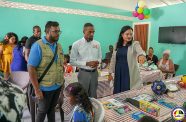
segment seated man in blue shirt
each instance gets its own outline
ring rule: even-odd
[[[63,57],[61,45],[57,42],[59,38],[60,33],[61,33],[58,22],[50,21],[49,20],[45,26],[45,30],[46,36],[39,40],[35,43],[34,44],[31,49],[28,61],[28,69],[30,77],[30,79],[34,89],[36,97],[38,100],[38,109],[36,117],[36,122],[44,122],[45,117],[47,114],[48,122],[55,122],[55,107],[57,103],[62,86],[64,82],[63,71]],[[57,47],[57,54],[52,65],[44,77],[39,83],[38,80],[41,76],[51,61],[54,55],[56,49]]]

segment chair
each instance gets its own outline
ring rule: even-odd
[[[174,64],[175,72],[179,69],[179,65],[178,64]]]
[[[175,74],[174,72],[173,77],[176,75],[176,71],[179,69],[179,65],[178,64],[174,64]]]
[[[95,98],[91,98],[91,101],[93,105],[94,113],[94,122],[103,122],[104,118],[105,112],[103,105],[100,103],[102,102],[100,102],[96,99]]]

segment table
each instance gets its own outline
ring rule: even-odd
[[[110,82],[108,81],[106,76],[100,76],[98,79],[98,85],[97,94],[98,98],[109,96],[109,95],[113,95],[113,88],[110,87]],[[65,86],[66,86],[70,83],[74,81],[78,81],[77,78],[77,74],[75,73],[71,74],[66,74],[65,77]],[[158,71],[154,71],[150,73],[148,73],[145,71],[144,71],[140,74],[143,75],[143,74],[147,76],[150,75],[153,75],[153,79],[154,79],[158,80],[156,79],[160,78],[161,71],[159,69]],[[65,113],[65,114],[69,115],[73,108],[73,107],[69,105],[69,104],[66,100],[65,98],[64,100],[63,109]],[[148,82],[149,81],[153,82],[155,80],[151,80],[150,81],[150,76],[147,78],[145,79],[148,79],[149,78]],[[144,76],[143,78],[145,78]]]
[[[98,81],[102,81],[100,82],[99,83],[98,88],[99,90],[97,92],[99,97],[97,98],[102,97],[108,96],[113,94],[113,87],[110,87],[110,83],[107,78],[107,76],[100,76],[99,78],[98,76]],[[162,78],[162,72],[159,70],[154,70],[148,71],[144,70],[140,70],[140,76],[143,83],[144,84],[146,84],[150,82],[151,83],[156,80],[161,80]],[[102,74],[107,74],[104,72],[107,72],[107,70],[103,70],[104,73]]]
[[[157,69],[158,70],[149,70],[141,69],[140,72],[140,76],[143,83],[152,82],[156,80],[161,80],[163,77],[161,70]],[[100,79],[100,81],[107,80],[107,76],[106,78],[105,75],[108,75],[108,69],[103,69],[105,70],[100,71],[100,75],[102,75],[97,79]]]
[[[108,75],[108,69],[105,69],[99,72],[98,82],[97,97],[99,98],[111,95],[113,94],[113,87],[110,87],[110,81],[109,83],[107,76],[105,75]],[[162,79],[162,74],[160,70],[152,70],[150,71],[140,70],[140,75],[143,83],[145,84],[149,82],[153,82],[153,81]],[[78,81],[77,77],[77,73],[74,73],[70,74],[65,74],[65,81],[66,86],[71,83],[73,82],[77,82]]]
[[[131,114],[135,112],[140,111],[142,111],[128,103],[124,103],[126,104],[132,108],[132,112],[123,115],[119,115],[114,111],[110,109],[109,110],[105,110],[105,121],[108,122],[133,122],[137,121],[135,120],[131,117]],[[153,92],[151,90],[150,85],[147,85],[140,89],[138,89],[132,90],[117,94],[106,97],[99,99],[102,102],[107,101],[109,99],[117,97],[124,98],[133,97],[143,93],[153,94]],[[163,95],[157,98],[163,98],[171,102],[177,103],[177,105],[182,106],[184,101],[186,101],[186,97],[185,92],[186,94],[186,89],[180,89],[180,91],[174,92],[174,98],[171,98],[166,95]],[[162,122],[163,121],[170,120],[171,118],[171,112],[172,110],[163,106],[159,105],[158,103],[154,102],[154,104],[156,104],[161,107],[160,114],[160,116],[159,117],[155,117],[149,114],[144,112],[145,114],[153,117]],[[179,80],[180,80],[180,76],[167,80],[165,81],[167,82],[175,82]]]

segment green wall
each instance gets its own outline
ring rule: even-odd
[[[182,3],[184,4],[179,4],[165,7],[155,8],[151,10],[151,18],[146,21],[150,22],[149,21],[151,22],[150,37],[150,45],[148,46],[152,46],[155,50],[155,54],[160,58],[162,57],[162,52],[166,49],[170,49],[171,51],[170,57],[173,61],[175,64],[179,64],[180,66],[177,72],[177,75],[182,74],[186,74],[186,62],[185,64],[186,58],[186,44],[168,44],[158,43],[158,39],[159,27],[168,26],[186,26],[186,13],[185,15],[186,7],[186,3]],[[136,19],[134,20],[140,22],[139,20]],[[142,22],[144,21],[140,21]]]
[[[123,10],[118,9],[114,9],[105,7],[92,5],[79,3],[77,2],[73,2],[66,0],[10,0],[8,1],[18,2],[25,3],[34,4],[48,6],[63,7],[65,8],[80,9],[92,11],[94,11],[106,13],[115,14],[122,15],[131,16],[131,12]]]
[[[42,30],[42,35],[44,35],[44,26],[48,20],[52,20],[57,21],[61,24],[60,25],[62,31],[62,35],[60,36],[60,40],[59,40],[63,47],[64,52],[68,54],[68,46],[72,44],[75,41],[83,37],[82,28],[84,24],[84,23],[89,22],[93,23],[95,27],[95,40],[98,40],[101,44],[103,56],[104,59],[105,55],[105,54],[108,50],[108,46],[109,44],[113,44],[116,42],[120,30],[123,25],[132,25],[132,21],[124,21],[113,19],[97,18],[95,17],[85,16],[66,14],[55,13],[49,12],[45,12],[28,10],[9,8],[4,8],[0,7],[0,17],[1,15],[0,24],[0,38],[2,39],[3,37],[6,33],[11,31],[17,33],[20,39],[23,35],[30,36],[32,35],[32,26],[37,25],[41,26]],[[105,9],[106,8],[96,7],[103,10],[104,13]],[[121,10],[117,10],[115,12],[119,11],[118,14],[122,11]]]

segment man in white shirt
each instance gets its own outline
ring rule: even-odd
[[[97,96],[96,92],[98,83],[98,75],[97,68],[99,64],[100,62],[101,64],[102,54],[100,44],[98,41],[96,41],[93,39],[95,30],[93,24],[89,23],[86,23],[84,26],[83,30],[84,36],[83,38],[73,43],[70,58],[70,63],[75,66],[79,67],[80,70],[78,76],[78,82],[80,82],[82,84],[89,96],[89,97],[93,97],[96,98]]]

